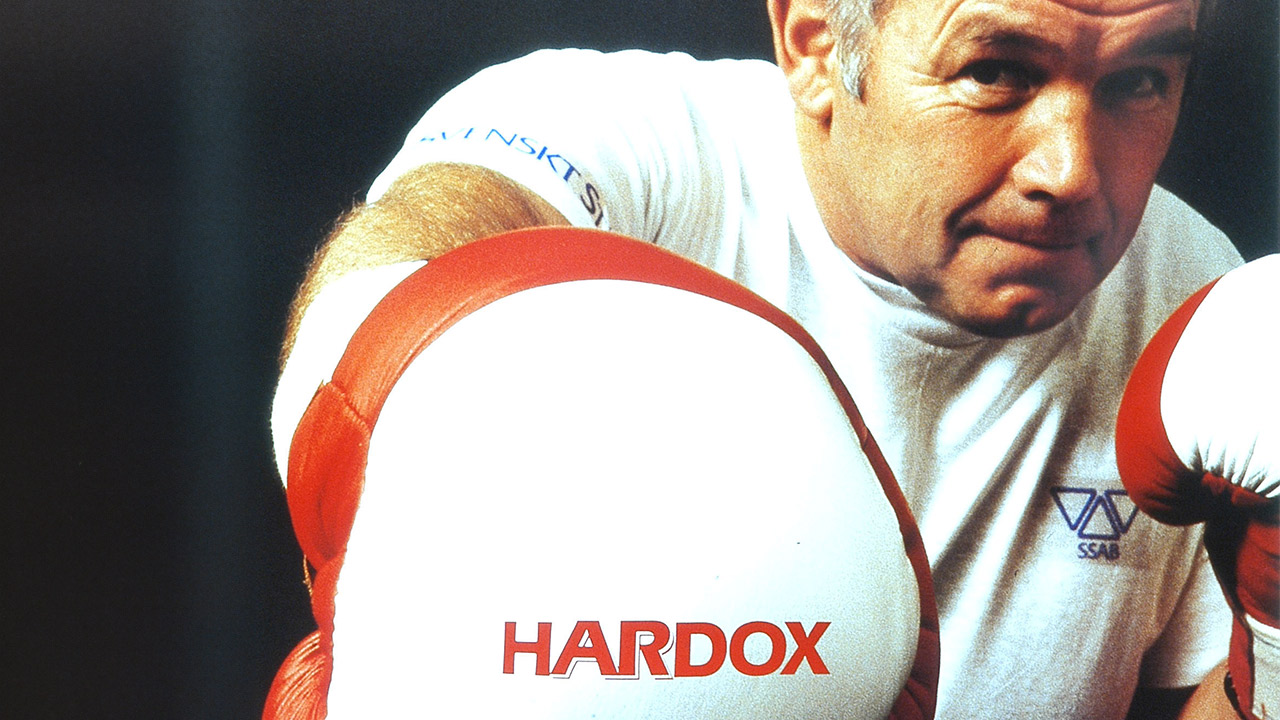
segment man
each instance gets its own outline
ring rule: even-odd
[[[321,252],[297,300],[273,422],[281,455],[311,390],[330,371],[356,322],[400,278],[451,247],[510,228],[564,223],[605,228],[675,250],[743,283],[794,316],[815,336],[849,386],[908,498],[930,557],[942,620],[941,718],[1009,717],[1111,718],[1174,715],[1194,686],[1225,656],[1226,615],[1195,531],[1161,527],[1135,513],[1116,475],[1112,444],[1116,408],[1129,370],[1148,337],[1183,298],[1241,260],[1226,239],[1182,203],[1152,185],[1177,119],[1201,9],[1195,0],[830,0],[769,1],[779,69],[763,63],[698,63],[684,56],[545,52],[483,72],[442,99],[412,132],[405,147]],[[303,315],[323,288],[345,275],[364,279],[340,301],[346,321]]]

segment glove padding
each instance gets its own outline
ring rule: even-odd
[[[932,718],[938,670],[937,612],[923,546],[904,499],[846,391],[817,346],[794,321],[736,284],[653,246],[594,231],[543,228],[478,241],[431,262],[390,293],[356,334],[331,380],[316,395],[294,436],[289,463],[288,502],[301,546],[316,571],[311,598],[320,630],[298,647],[276,679],[265,718],[375,717],[430,712],[441,716],[675,718],[814,716]]]
[[[1159,521],[1178,526],[1206,521],[1205,542],[1211,561],[1235,617],[1228,665],[1238,708],[1245,718],[1280,718],[1280,546],[1280,318],[1280,255],[1271,255],[1231,271],[1190,297],[1153,337],[1133,370],[1121,404],[1117,425],[1117,460],[1122,480],[1136,505]]]

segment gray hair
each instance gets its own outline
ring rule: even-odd
[[[870,59],[868,36],[892,0],[826,0],[827,9],[830,25],[836,34],[836,50],[844,86],[854,97],[861,97],[865,72]]]

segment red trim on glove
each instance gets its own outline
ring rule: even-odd
[[[1161,399],[1164,378],[1170,358],[1189,321],[1214,285],[1214,281],[1194,294],[1171,315],[1148,343],[1132,371],[1122,398],[1117,421],[1116,458],[1121,478],[1131,498],[1139,508],[1161,522],[1178,525],[1187,525],[1207,519],[1201,512],[1209,507],[1212,496],[1201,480],[1203,475],[1187,469],[1172,447],[1162,420]]]

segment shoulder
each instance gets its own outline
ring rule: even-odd
[[[1107,305],[1124,306],[1126,318],[1141,319],[1143,341],[1189,296],[1209,282],[1241,264],[1243,259],[1225,234],[1187,204],[1168,191],[1157,186],[1153,191],[1141,224],[1128,251],[1100,289],[1100,294]]]
[[[1156,185],[1153,189],[1135,243],[1141,248],[1144,240],[1151,250],[1159,254],[1186,257],[1188,252],[1195,252],[1204,262],[1212,264],[1222,272],[1241,263],[1240,257],[1225,234],[1185,202],[1166,189]]]
[[[781,73],[775,65],[764,60],[746,59],[700,60],[685,52],[661,53],[637,49],[608,52],[577,48],[538,50],[527,55],[494,65],[478,73],[476,77],[509,73],[530,73],[553,80],[560,78],[572,79],[587,76],[606,76],[620,73],[645,78],[644,85],[669,86],[669,81],[694,82],[710,77],[732,82],[736,80],[746,81]]]
[[[400,151],[371,187],[367,198],[374,202],[396,178],[426,162],[459,162],[484,166],[504,175],[547,200],[574,224],[597,227],[651,240],[683,210],[681,198],[705,198],[708,192],[723,191],[728,178],[738,177],[741,158],[790,121],[790,100],[781,70],[762,60],[700,60],[683,53],[657,53],[635,50],[608,53],[581,49],[543,50],[486,68],[441,97],[412,129]]]
[[[661,53],[639,50],[604,52],[588,49],[569,48],[541,50],[485,68],[442,97],[441,103],[480,92],[487,98],[514,97],[534,99],[546,104],[569,103],[580,105],[595,102],[606,108],[613,106],[647,106],[665,99],[681,97],[695,101],[734,98],[746,103],[758,92],[760,83],[782,82],[781,72],[774,64],[761,60],[701,60],[682,52]]]
[[[1107,383],[1118,398],[1134,362],[1151,337],[1182,302],[1206,284],[1241,264],[1243,260],[1224,233],[1188,205],[1164,189],[1156,187],[1153,191],[1139,229],[1123,257],[1097,290],[1078,308],[1070,326],[1082,343],[1076,355],[1076,366],[1093,367],[1095,388]]]

